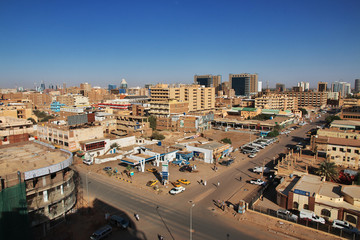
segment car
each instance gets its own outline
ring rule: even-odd
[[[106,166],[108,167],[104,167],[103,170],[106,171],[111,171],[112,169],[112,167]]]
[[[169,192],[171,195],[175,195],[180,193],[186,190],[185,189],[185,188],[181,186],[180,187],[176,187],[172,188]]]
[[[179,187],[182,185],[180,183],[176,181],[177,182],[171,182],[174,187]]]
[[[288,210],[284,209],[281,209],[277,210],[277,216],[280,218],[291,221],[297,222],[298,218],[298,216],[294,214],[293,214]]]
[[[265,182],[263,180],[259,179],[252,179],[254,180],[250,180],[251,185],[252,184],[258,185],[262,186],[260,185],[265,185]]]
[[[360,234],[360,231],[356,228],[349,224],[348,222],[339,220],[334,220],[332,226],[333,228],[337,228],[340,229],[345,232],[352,234],[352,233],[359,234]]]
[[[157,169],[155,168],[152,168],[145,170],[152,173],[156,173],[157,171]]]
[[[323,224],[325,224],[325,219],[321,217],[320,217],[317,215],[312,211],[304,209],[302,209],[301,211],[300,209],[300,214],[299,214],[301,219],[305,219],[306,220],[315,222]]]
[[[158,180],[150,180],[152,181],[148,181],[146,185],[147,186],[151,187],[155,185],[157,182],[158,184]]]
[[[116,215],[112,215],[110,218],[110,225],[117,227],[119,227],[123,229],[127,229],[129,226],[129,220],[123,217]]]
[[[189,185],[191,182],[185,179],[179,179],[176,181],[185,185]]]
[[[228,160],[225,160],[219,163],[222,165],[225,166],[229,166],[235,161],[232,159]]]
[[[252,158],[256,157],[256,155],[258,154],[254,153],[247,156],[250,158]]]
[[[266,167],[255,167],[254,169],[253,167],[253,172],[256,173],[269,173],[270,172],[270,168]]]
[[[292,127],[287,130],[291,131],[296,130]]]
[[[185,165],[187,166],[182,166],[179,170],[179,171],[183,172],[187,171],[192,172],[192,167]]]

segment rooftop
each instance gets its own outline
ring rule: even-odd
[[[56,164],[61,162],[65,160],[69,157],[66,153],[60,150],[56,149],[52,149],[37,143],[33,142],[26,142],[24,143],[12,144],[10,145],[0,146],[0,176],[4,176],[10,174],[16,173],[17,171],[24,172],[34,170]]]
[[[293,190],[296,189],[305,191],[310,192],[310,196],[313,196],[319,192],[321,186],[322,180],[321,182],[321,177],[313,175],[304,175],[297,183],[293,188]]]
[[[342,191],[344,193],[352,197],[352,198],[360,200],[360,187],[358,186],[343,186]]]
[[[354,139],[337,138],[331,137],[325,137],[321,136],[317,138],[316,139],[315,143],[320,143],[327,144],[343,146],[354,147],[360,147],[360,140]]]
[[[345,125],[356,126],[360,126],[360,121],[346,120],[334,120],[331,124],[331,126],[340,125]]]

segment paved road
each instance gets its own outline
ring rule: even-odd
[[[253,174],[248,169],[258,166],[273,160],[280,153],[286,151],[286,145],[299,142],[299,138],[305,137],[306,132],[319,123],[312,123],[304,126],[292,132],[289,137],[281,136],[279,143],[266,148],[259,153],[256,158],[249,160],[243,155],[245,159],[230,167],[220,175],[214,178],[209,176],[207,186],[198,185],[194,185],[183,193],[176,196],[164,195],[157,195],[150,192],[140,190],[130,185],[123,184],[117,185],[109,184],[106,179],[96,175],[88,174],[88,183],[89,194],[113,206],[128,215],[133,221],[131,230],[126,234],[118,232],[113,235],[114,240],[119,234],[126,239],[155,239],[158,233],[162,234],[167,239],[188,239],[190,236],[189,230],[190,222],[190,209],[193,202],[195,205],[192,209],[193,228],[194,230],[192,234],[193,239],[268,239],[280,238],[274,234],[263,229],[257,228],[245,222],[239,222],[224,215],[222,211],[214,206],[213,200],[227,200],[239,191],[243,191],[243,189],[256,189],[245,181],[257,175]],[[85,173],[79,173],[82,178],[86,197],[86,188]],[[140,216],[140,221],[136,222],[132,216],[136,211]],[[220,182],[220,187],[215,186],[216,182]],[[237,180],[242,175],[242,181]]]

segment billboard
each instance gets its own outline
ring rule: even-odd
[[[88,118],[87,114],[81,114],[83,115],[78,115],[68,116],[67,118],[68,124],[69,126],[74,125],[83,124],[88,122]]]

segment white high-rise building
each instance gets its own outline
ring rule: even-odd
[[[258,92],[262,92],[262,81],[258,81]]]
[[[340,92],[342,98],[343,97],[344,97],[350,94],[351,94],[351,84],[346,82],[339,82],[337,81],[333,83],[332,84],[331,88],[332,92]]]
[[[302,91],[309,91],[309,82],[300,82],[296,85],[301,88]]]

